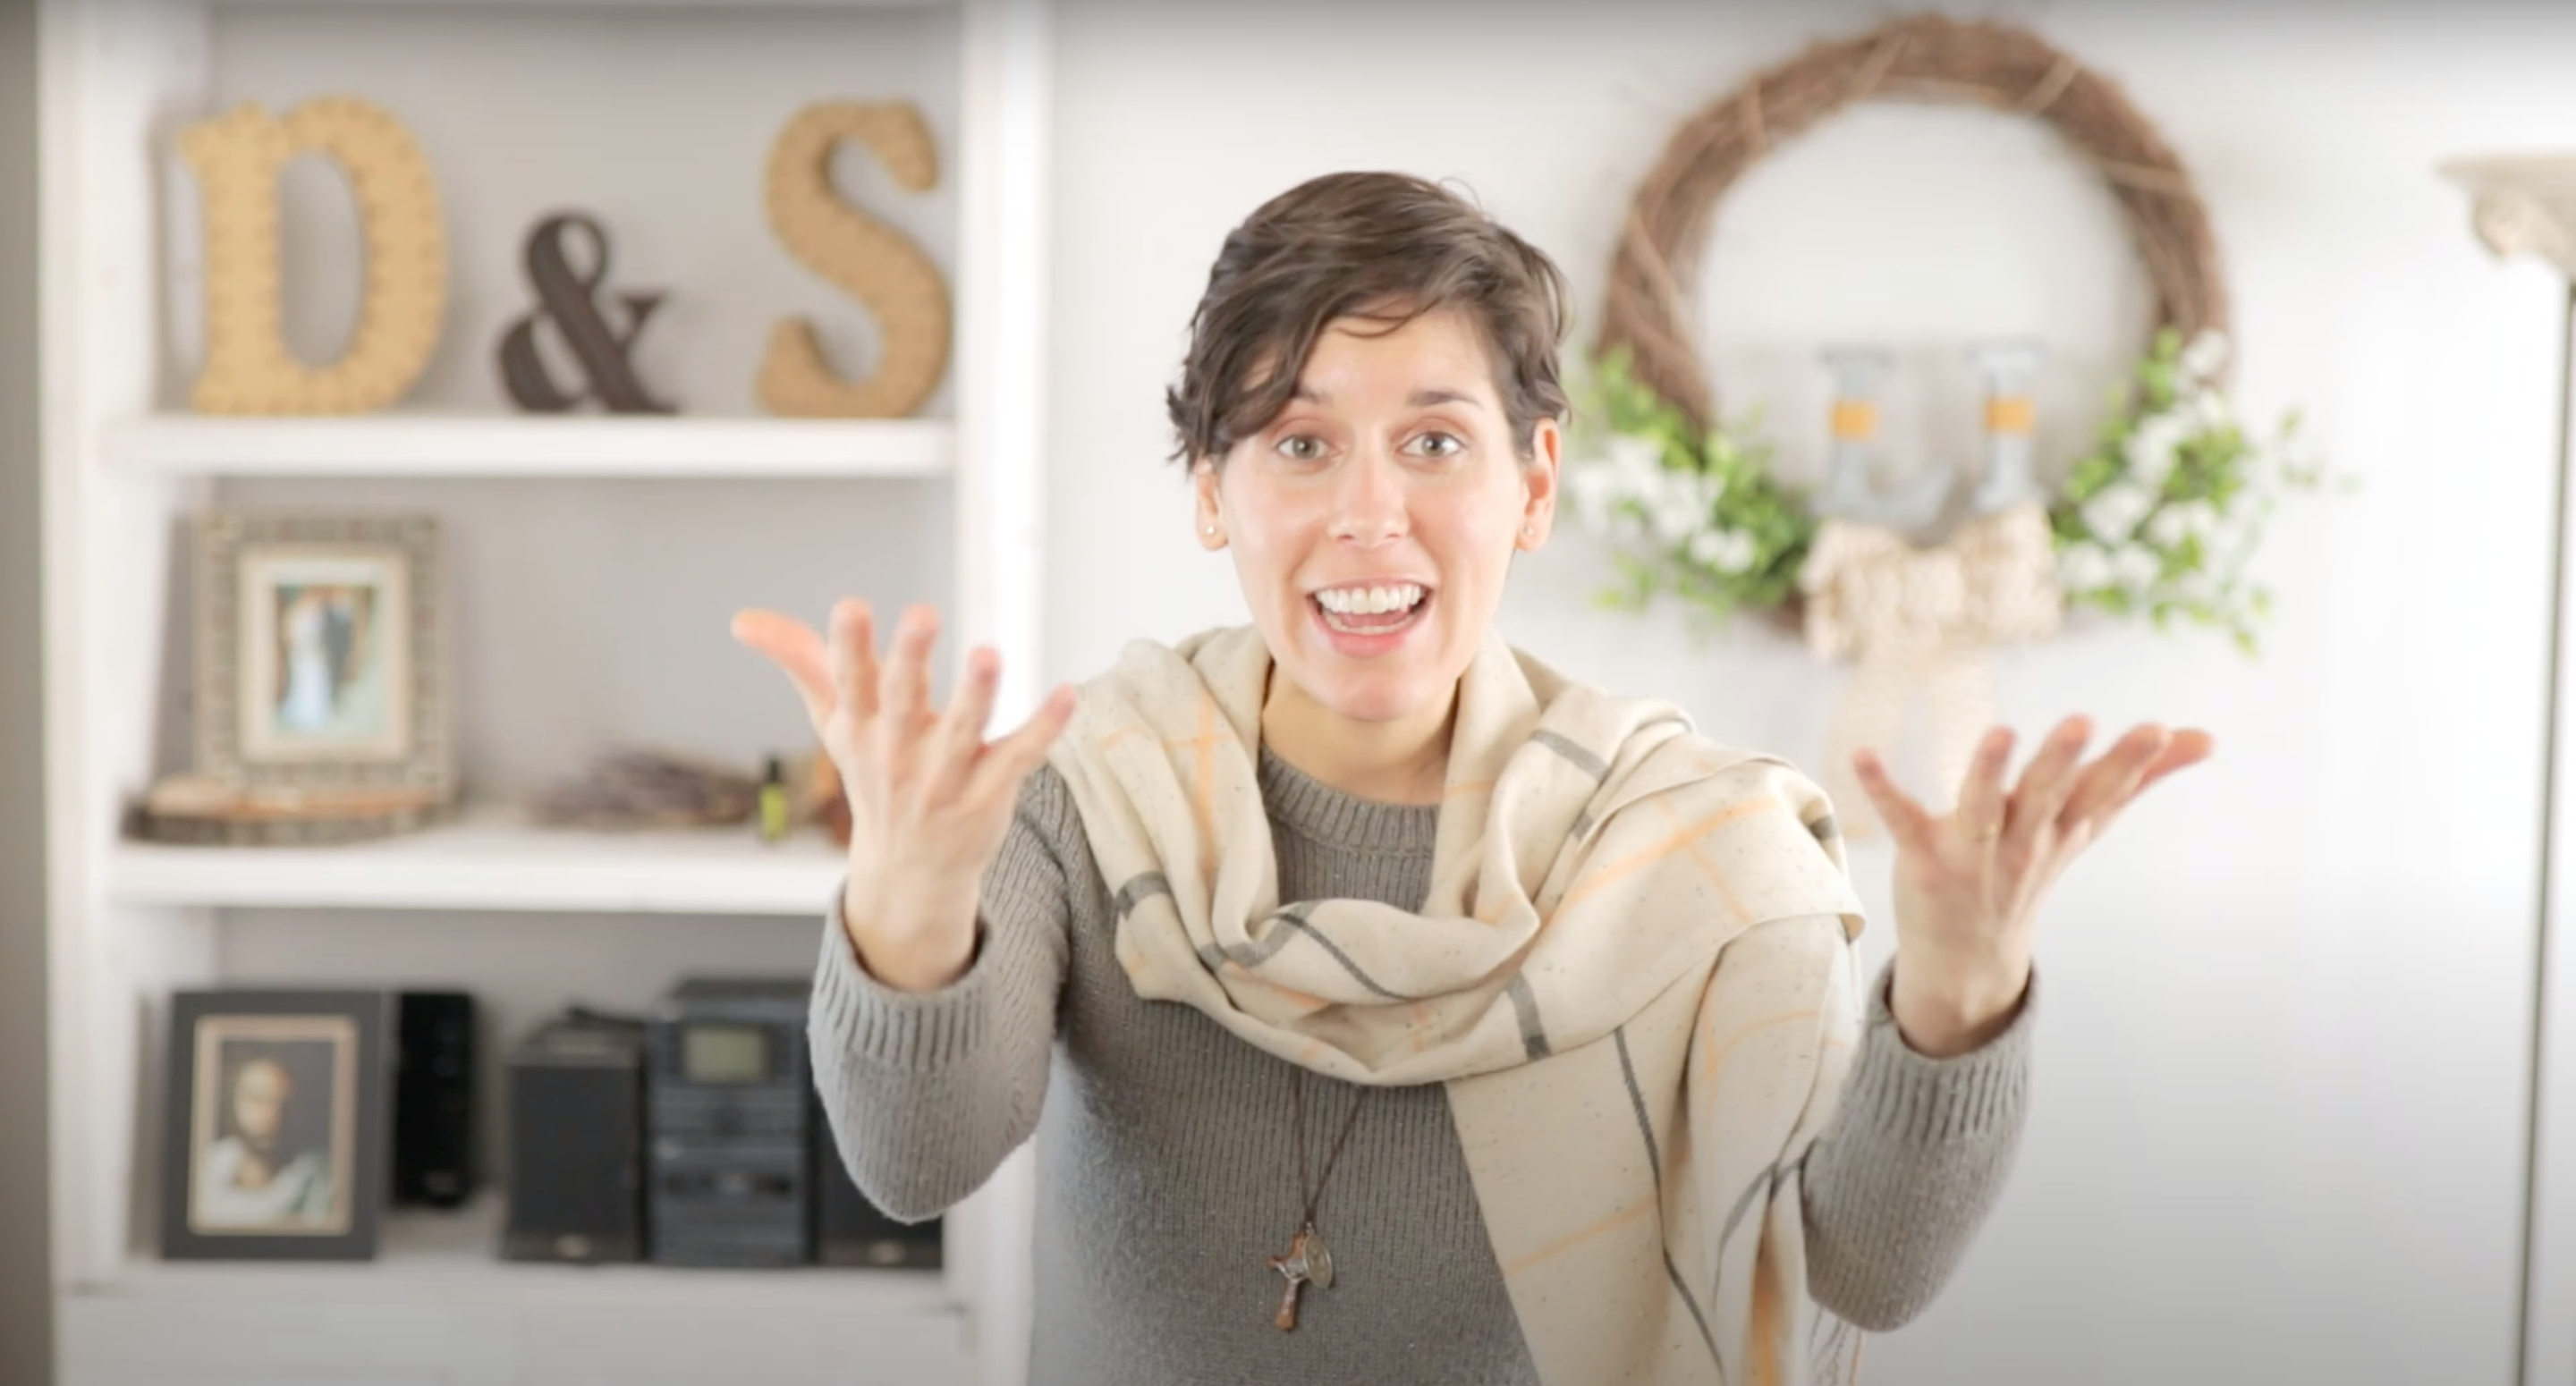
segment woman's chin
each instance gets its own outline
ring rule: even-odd
[[[1436,679],[1357,677],[1335,681],[1318,701],[1337,716],[1349,721],[1363,723],[1386,723],[1402,721],[1420,714],[1443,700]]]

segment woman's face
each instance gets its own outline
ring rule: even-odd
[[[1515,439],[1495,385],[1493,361],[1475,324],[1459,313],[1439,310],[1388,333],[1383,322],[1351,318],[1332,324],[1314,344],[1289,405],[1266,428],[1237,442],[1218,468],[1201,463],[1195,480],[1202,545],[1231,550],[1244,595],[1278,668],[1304,697],[1345,718],[1372,723],[1447,712],[1449,696],[1493,620],[1513,552],[1538,547],[1549,534],[1561,444],[1555,420],[1541,420],[1530,439]]]

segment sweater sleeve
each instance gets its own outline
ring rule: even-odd
[[[1921,1055],[1904,1043],[1889,1005],[1893,963],[1874,983],[1860,1051],[1834,1117],[1808,1158],[1804,1182],[1809,1290],[1818,1304],[1866,1331],[1891,1331],[1918,1316],[1947,1282],[2004,1188],[2025,1121],[2037,987],[2035,976],[2008,1028],[1976,1051],[1940,1060]]]
[[[841,922],[837,897],[826,923],[808,1020],[813,1077],[841,1156],[859,1190],[893,1217],[916,1222],[938,1215],[976,1190],[1035,1129],[1046,1085],[1069,949],[1065,844],[1083,842],[1069,793],[1051,768],[1042,767],[1026,781],[1010,828],[982,882],[977,950],[964,976],[937,992],[907,993],[884,986],[867,972]]]

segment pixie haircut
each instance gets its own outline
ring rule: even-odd
[[[1313,345],[1330,324],[1350,316],[1376,320],[1390,332],[1427,313],[1458,309],[1479,329],[1517,448],[1526,459],[1538,420],[1563,417],[1569,408],[1558,365],[1567,294],[1563,274],[1545,255],[1458,194],[1424,179],[1391,173],[1361,172],[1326,175],[1306,182],[1263,204],[1226,237],[1194,315],[1180,383],[1167,392],[1167,409],[1176,434],[1175,461],[1220,463],[1237,441],[1268,426],[1287,407]]]

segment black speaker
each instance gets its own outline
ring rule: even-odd
[[[647,1246],[644,1186],[645,1033],[638,1023],[577,1013],[550,1023],[527,1038],[508,1058],[508,1213],[501,1254],[507,1259],[582,1262],[634,1262],[643,1260]]]
[[[807,1120],[812,1142],[809,1160],[814,1186],[812,1239],[816,1262],[827,1266],[932,1269],[942,1266],[942,1220],[936,1218],[915,1225],[896,1221],[871,1202],[851,1180],[817,1098]]]
[[[403,1205],[455,1208],[467,1200],[475,1185],[472,1148],[476,1010],[472,996],[459,992],[406,991],[400,994],[396,1027],[396,1067],[394,1083],[392,1202]]]

